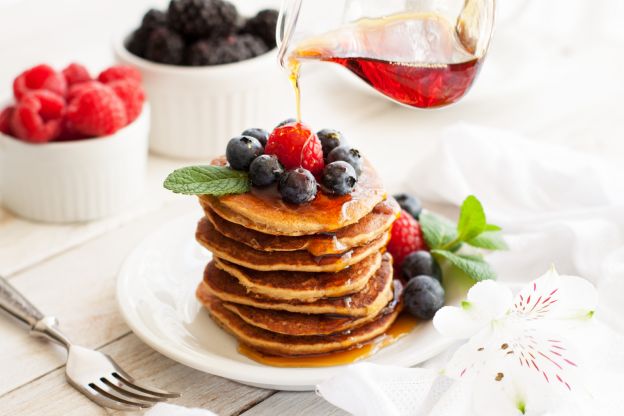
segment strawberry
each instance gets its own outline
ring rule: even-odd
[[[402,210],[399,218],[394,223],[392,227],[390,240],[387,246],[387,251],[393,256],[395,268],[398,270],[406,256],[414,251],[423,250],[427,250],[426,244],[423,237],[420,225],[407,211]]]
[[[89,81],[92,79],[87,69],[83,65],[75,63],[72,63],[62,70],[63,77],[64,76],[68,86]]]
[[[23,72],[14,80],[13,89],[15,97],[18,101],[28,92],[41,89],[51,91],[61,96],[65,96],[67,85],[66,81],[62,74],[58,73],[54,69],[47,65],[38,65]]]
[[[14,110],[14,106],[7,106],[0,114],[0,133],[8,135],[12,135],[10,123],[11,123],[12,114]]]
[[[63,98],[57,94],[46,90],[40,90],[26,93],[16,106],[11,118],[11,130],[15,136],[25,141],[36,143],[43,143],[56,139],[59,135],[61,131],[63,118],[65,111],[65,102]]]
[[[116,94],[122,101],[126,110],[126,116],[128,124],[135,120],[140,115],[145,99],[145,94],[142,87],[137,81],[129,80],[119,80],[110,82],[107,84]]]
[[[112,134],[127,124],[126,110],[122,101],[115,93],[112,89],[107,86],[96,83],[91,83],[78,94],[73,97],[70,102],[67,109],[67,121],[71,127],[76,132],[91,137],[98,137]]]
[[[321,143],[317,136],[306,125],[296,122],[292,122],[275,128],[269,137],[265,149],[265,154],[271,154],[276,155],[278,159],[286,169],[293,169],[301,167],[310,171],[313,175],[317,176],[322,173],[324,166],[322,147]]]
[[[142,81],[142,76],[140,72],[135,68],[128,66],[118,65],[116,66],[112,66],[100,73],[97,79],[99,82],[106,84],[113,81],[120,80],[132,80],[140,84]]]

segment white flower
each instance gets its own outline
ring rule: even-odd
[[[597,292],[591,283],[579,277],[558,275],[554,268],[541,277],[529,283],[514,297],[510,289],[502,284],[492,281],[479,282],[472,287],[459,307],[444,307],[434,316],[433,324],[442,335],[457,339],[471,339],[457,350],[445,368],[445,375],[458,380],[472,380],[474,384],[473,397],[473,408],[479,409],[478,415],[540,415],[555,409],[561,396],[575,390],[575,394],[585,394],[578,358],[573,347],[567,340],[570,331],[577,330],[591,319],[597,304]]]

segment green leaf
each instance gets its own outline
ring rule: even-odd
[[[444,250],[432,250],[432,253],[437,256],[445,259],[451,263],[452,265],[461,270],[472,279],[476,281],[495,279],[496,275],[487,262],[480,256],[466,255],[460,255]]]
[[[461,208],[459,220],[457,226],[457,231],[459,240],[464,241],[470,240],[484,231],[487,223],[483,208],[479,200],[475,196],[471,195],[463,201]]]
[[[236,194],[248,192],[250,188],[249,178],[246,172],[238,171],[227,167],[219,166],[192,166],[176,170],[167,177],[164,183],[164,187],[176,193],[195,195],[207,194],[217,196],[221,196],[229,194]]]
[[[468,244],[472,246],[489,250],[506,250],[509,248],[503,237],[501,233],[497,231],[486,231],[466,242]]]
[[[502,229],[501,227],[493,224],[486,224],[484,231],[501,231]]]
[[[434,249],[443,247],[456,239],[457,233],[454,225],[449,221],[444,218],[428,212],[424,212],[420,215],[419,220],[422,232],[427,245],[430,249]]]

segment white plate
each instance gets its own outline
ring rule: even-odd
[[[133,331],[146,343],[167,357],[199,370],[249,385],[273,389],[298,391],[313,390],[315,385],[341,371],[341,366],[318,368],[281,368],[262,365],[238,353],[236,340],[217,326],[195,298],[194,293],[210,254],[195,242],[194,235],[197,219],[197,212],[170,222],[146,238],[126,260],[119,274],[117,286],[117,299],[124,318]],[[430,322],[423,322],[410,333],[392,345],[382,350],[366,360],[377,363],[404,366],[411,366],[427,360],[447,347],[450,343],[437,333]]]

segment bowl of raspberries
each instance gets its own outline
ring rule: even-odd
[[[165,10],[151,9],[145,13],[139,25],[116,40],[113,50],[119,63],[136,67],[143,74],[144,86],[149,96],[152,113],[152,127],[150,135],[150,149],[156,153],[170,157],[185,159],[205,159],[217,154],[225,145],[221,138],[231,136],[245,126],[258,124],[280,112],[277,106],[281,104],[266,98],[281,94],[277,90],[287,91],[288,83],[278,67],[275,35],[278,13],[275,9],[254,10],[247,13],[240,12],[234,4],[224,0],[171,0]],[[241,8],[254,6],[248,2],[240,2]]]
[[[93,76],[83,65],[72,63],[61,71],[44,64],[35,66],[24,71],[15,78],[13,84],[13,98],[0,108],[0,199],[5,208],[24,218],[45,222],[66,222],[87,221],[107,216],[122,209],[141,193],[144,181],[150,116],[139,70],[125,66],[113,66]]]

